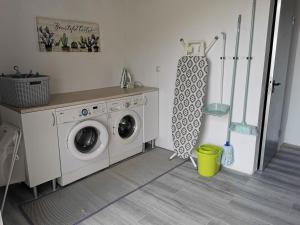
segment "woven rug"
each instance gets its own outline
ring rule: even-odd
[[[110,168],[81,180],[52,193],[35,200],[25,203],[20,206],[24,214],[31,224],[38,225],[67,225],[76,224],[86,219],[129,194],[135,191],[180,165],[185,161],[178,159],[168,161],[169,151],[158,148],[130,159]]]

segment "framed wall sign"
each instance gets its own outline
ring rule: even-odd
[[[57,19],[42,17],[36,17],[36,21],[39,47],[40,51],[45,52],[101,52],[99,24],[90,22],[84,22],[71,20]]]

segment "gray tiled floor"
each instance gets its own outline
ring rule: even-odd
[[[173,225],[177,224],[188,225],[281,225],[300,225],[300,150],[285,147],[278,153],[269,166],[262,174],[258,173],[251,177],[223,170],[218,175],[211,179],[201,178],[188,162],[173,170],[136,191],[128,195],[84,221],[80,225],[151,225]],[[7,209],[8,212],[4,219],[7,221],[6,225],[27,224],[18,210],[17,205],[31,196],[28,190],[23,186],[15,186],[12,190]],[[124,169],[118,170],[117,175],[130,182],[129,172],[125,168],[131,168],[124,165]],[[136,184],[143,183],[144,176],[140,176]],[[156,156],[159,157],[159,151]]]
[[[290,225],[288,224],[300,225],[300,173],[297,169],[300,164],[300,151],[289,148],[283,148],[265,171],[263,174],[256,174],[252,177],[234,173],[224,170],[212,179],[200,178],[189,163],[187,163],[175,169],[139,190],[124,198],[83,222],[81,225],[94,225],[98,224],[103,225],[133,225],[137,224],[148,225],[158,225],[162,224],[169,225],[179,224],[184,225],[264,225]]]

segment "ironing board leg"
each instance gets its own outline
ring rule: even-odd
[[[6,199],[8,191],[12,176],[15,163],[15,161],[19,159],[18,154],[18,152],[20,141],[22,137],[22,133],[19,129],[15,140],[16,141],[14,147],[13,153],[12,160],[9,171],[8,179],[7,184],[5,188],[4,196],[2,200],[0,211],[0,213],[3,212]]]
[[[197,170],[197,165],[193,157],[191,155],[189,158],[191,161],[195,169],[196,168]]]
[[[168,159],[171,160],[177,156],[177,153],[176,152]]]
[[[52,182],[52,190],[55,191],[56,191],[56,179],[53,179]]]
[[[33,189],[33,192],[34,198],[37,199],[38,197],[38,193],[37,186],[33,187],[32,191]]]

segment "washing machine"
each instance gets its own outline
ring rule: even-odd
[[[109,135],[107,127],[107,109],[105,101],[97,103],[65,108],[57,109],[56,114],[59,145],[61,169],[62,176],[58,179],[58,183],[62,186],[66,185],[105,168],[109,166],[109,155],[108,151]]]
[[[113,164],[143,151],[143,112],[144,98],[142,95],[138,95],[115,100],[107,102],[108,112],[108,117],[109,131],[110,137],[109,148],[110,164]]]

